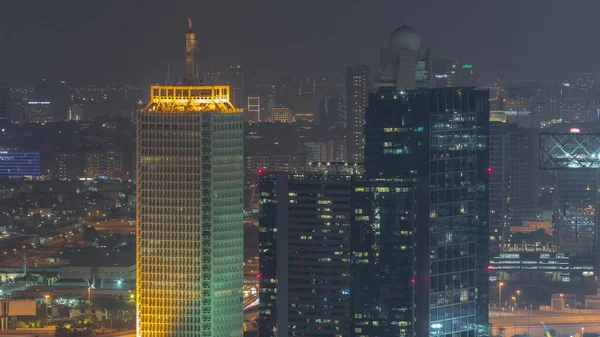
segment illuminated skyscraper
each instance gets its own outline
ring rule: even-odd
[[[362,162],[364,155],[364,134],[363,130],[364,126],[365,109],[367,105],[368,95],[368,89],[370,78],[370,71],[368,67],[363,65],[349,66],[346,69],[346,99],[347,117],[346,124],[349,131],[347,138],[347,157],[348,161],[357,162]]]
[[[351,199],[354,176],[348,175],[328,175],[304,173],[290,174],[281,172],[261,175],[259,183],[261,208],[259,246],[260,298],[259,337],[290,336],[326,336],[335,337],[350,336],[350,294],[351,276],[350,251]]]
[[[243,119],[242,112],[231,104],[229,86],[204,86],[196,85],[193,63],[195,40],[190,28],[186,41],[187,85],[169,86],[151,86],[150,91],[150,102],[137,116],[137,314],[137,335],[141,337],[228,336],[242,336],[243,236]]]
[[[404,179],[411,177],[415,182],[399,189],[408,188],[414,190],[414,203],[395,204],[396,209],[404,209],[406,218],[414,218],[413,245],[403,244],[413,255],[412,279],[409,286],[392,288],[379,292],[380,304],[391,298],[412,299],[413,306],[407,307],[400,301],[383,306],[369,306],[363,301],[362,312],[355,311],[354,328],[362,329],[361,336],[488,336],[489,249],[489,175],[492,170],[489,163],[489,92],[467,87],[439,88],[415,88],[415,57],[420,45],[420,38],[413,28],[401,26],[392,33],[390,41],[396,62],[387,66],[377,86],[379,90],[369,95],[365,119],[365,176],[369,178]],[[358,283],[375,290],[392,275],[399,282],[406,282],[405,274],[393,274],[390,267],[390,274],[366,272],[377,276],[362,278]],[[374,265],[372,271],[380,268],[371,251],[366,263]],[[391,334],[380,327],[387,325],[391,327],[401,327],[400,332]],[[390,229],[398,221],[388,218]],[[376,194],[372,200],[385,204],[390,201],[378,200]],[[408,220],[402,230],[411,230]],[[384,236],[382,223],[381,237],[386,239],[394,234]],[[385,249],[381,244],[380,258]],[[380,207],[384,211],[391,207]],[[414,204],[414,211],[408,206]]]

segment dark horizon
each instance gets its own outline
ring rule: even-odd
[[[3,4],[0,20],[0,44],[5,52],[0,54],[0,79],[19,85],[29,85],[42,78],[80,83],[120,83],[145,84],[163,81],[169,64],[172,78],[183,73],[183,44],[187,18],[192,17],[198,41],[198,61],[203,74],[213,65],[220,70],[232,64],[242,64],[248,73],[254,69],[261,77],[272,78],[278,74],[342,79],[345,65],[366,64],[377,69],[380,47],[385,44],[392,30],[406,22],[422,35],[422,48],[431,48],[442,51],[462,62],[473,64],[483,82],[499,77],[506,84],[519,78],[560,80],[577,72],[595,72],[594,63],[600,56],[600,49],[592,44],[594,32],[600,28],[594,15],[600,8],[600,3],[589,0],[574,6],[570,3],[556,0],[485,2],[470,0],[458,2],[415,1],[389,2],[378,0],[352,4],[339,0],[284,3],[271,0],[263,1],[258,5],[243,1],[213,2],[177,1],[177,5],[164,6],[164,2],[149,0],[86,2],[69,0],[54,3],[27,0]]]

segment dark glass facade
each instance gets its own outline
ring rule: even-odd
[[[271,337],[285,329],[290,336],[411,336],[414,318],[412,289],[414,285],[414,177],[365,179],[360,176],[341,173],[330,174],[308,173],[296,174],[270,173],[260,176],[260,234],[259,239],[260,277],[260,303],[259,336]]]
[[[309,173],[288,174],[284,173],[269,173],[260,177],[260,228],[259,239],[260,305],[259,336],[327,336],[336,337],[349,336],[351,310],[350,303],[351,269],[350,226],[352,215],[351,198],[354,177],[349,175],[325,175]]]
[[[352,267],[352,336],[412,336],[414,317],[413,305],[414,269],[414,227],[415,223],[414,180],[412,176],[402,178],[378,178],[357,180],[353,192],[353,208],[354,216],[351,235],[352,247],[351,263]]]
[[[488,186],[489,166],[488,145],[489,93],[471,88],[448,88],[399,91],[385,88],[370,95],[365,121],[365,172],[367,177],[397,177],[405,175],[416,176],[415,199],[414,294],[414,328],[410,333],[414,336],[472,336],[488,334],[487,296],[489,249],[489,193]]]

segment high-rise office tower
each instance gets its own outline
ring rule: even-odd
[[[284,334],[295,336],[410,336],[413,329],[413,296],[405,296],[413,286],[414,272],[413,268],[414,200],[413,177],[365,179],[352,173],[357,171],[357,166],[346,163],[328,164],[320,169],[321,173],[266,173],[260,176],[260,235],[259,240],[260,262],[260,300],[259,333],[261,337],[271,337]]]
[[[415,213],[414,288],[396,289],[404,296],[412,297],[415,303],[414,330],[408,335],[419,336],[474,336],[488,334],[488,280],[489,200],[488,191],[489,159],[488,154],[489,92],[467,88],[454,88],[407,90],[402,87],[384,86],[369,96],[369,105],[365,117],[365,173],[367,177],[391,177],[416,176],[415,194],[416,206]],[[397,71],[400,79],[403,71]]]
[[[509,182],[508,170],[509,136],[506,130],[506,122],[490,119],[489,143],[490,171],[489,180],[490,214],[490,249],[495,252],[501,251],[503,243],[506,242],[509,230],[508,225],[508,193],[507,189]]]
[[[350,308],[351,266],[350,227],[352,214],[351,201],[353,179],[351,175],[337,175],[329,176],[307,173],[292,174],[282,173],[261,174],[259,186],[261,199],[259,246],[260,298],[259,337],[288,336],[322,336],[341,337],[350,335]]]
[[[9,114],[10,102],[10,87],[8,82],[6,82],[0,81],[0,120],[6,120],[10,118]]]
[[[231,91],[232,103],[236,106],[240,107],[244,105],[246,95],[244,85],[244,70],[240,64],[230,66],[229,81]]]
[[[137,336],[145,337],[222,336],[242,336],[243,236],[243,117],[240,109],[236,109],[231,103],[229,86],[207,86],[195,85],[194,67],[187,67],[186,85],[151,86],[149,104],[138,113],[137,120],[137,246]],[[194,50],[187,49],[186,58],[193,64]],[[190,22],[187,44],[193,39]]]
[[[533,128],[530,123],[520,123],[524,121],[513,114],[514,110],[493,110],[490,115],[489,151],[490,157],[490,238],[491,242],[490,247],[497,252],[503,244],[507,243],[509,228],[520,227],[524,221],[536,221],[539,213],[539,189],[540,183],[538,162],[539,154],[539,129]]]
[[[508,183],[505,187],[508,199],[509,215],[509,226],[522,226],[524,221],[537,220],[537,216],[539,211],[539,191],[540,187],[539,166],[539,129],[529,127],[527,128],[520,127],[507,121],[506,130],[508,137],[507,161],[508,167],[507,178],[508,176]]]
[[[368,67],[364,65],[356,65],[346,67],[346,112],[347,116],[346,125],[348,129],[347,140],[347,155],[348,161],[357,162],[362,162],[364,157],[364,126],[365,110],[367,103],[369,89],[370,71]]]
[[[351,243],[352,250],[351,265],[352,284],[351,288],[352,310],[351,336],[414,336],[415,309],[414,305],[415,295],[415,246],[414,242],[415,228],[415,176],[376,177],[357,179],[352,200],[354,217],[352,222]]]

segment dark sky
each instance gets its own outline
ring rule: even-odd
[[[0,9],[0,78],[18,84],[31,83],[39,78],[64,79],[78,83],[110,83],[114,81],[140,84],[163,80],[167,64],[171,64],[173,77],[183,71],[183,44],[187,16],[192,17],[199,44],[201,69],[208,69],[210,63],[220,67],[239,62],[247,69],[255,68],[258,74],[272,75],[277,73],[297,75],[341,77],[345,65],[359,62],[377,67],[379,47],[388,40],[389,32],[406,21],[422,34],[422,46],[443,50],[463,62],[471,62],[484,79],[499,77],[506,81],[517,78],[559,79],[574,72],[600,70],[600,21],[597,17],[600,10],[599,0],[416,0],[412,1],[392,0],[222,0],[51,0],[2,1]]]

